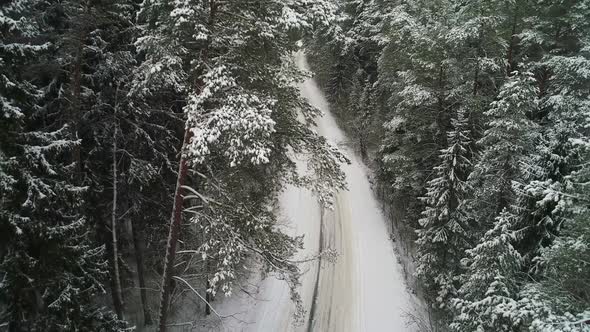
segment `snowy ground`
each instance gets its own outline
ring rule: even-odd
[[[418,302],[405,285],[402,269],[397,260],[384,218],[370,188],[366,168],[353,152],[345,147],[346,138],[329,112],[328,104],[314,80],[308,80],[300,86],[301,94],[326,114],[318,122],[318,131],[334,144],[339,145],[352,161],[351,165],[344,166],[350,191],[338,193],[334,210],[322,212],[312,194],[304,189],[289,187],[281,197],[283,219],[287,221],[286,230],[293,235],[305,234],[305,249],[299,253],[299,258],[309,257],[321,249],[335,249],[339,255],[335,263],[324,260],[306,263],[303,269],[307,271],[303,278],[300,291],[307,314],[303,325],[293,326],[294,307],[291,301],[289,290],[284,282],[271,278],[263,279],[258,273],[253,272],[244,291],[237,291],[236,296],[216,302],[216,310],[223,318],[223,325],[217,325],[216,330],[242,331],[416,331],[415,327],[408,325],[407,313],[421,315]],[[299,67],[307,69],[306,58],[299,53],[297,59]]]

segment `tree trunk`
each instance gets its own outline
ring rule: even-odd
[[[159,332],[165,332],[168,316],[170,296],[172,291],[171,284],[177,245],[182,217],[184,185],[188,174],[188,163],[184,155],[184,152],[192,136],[192,132],[186,125],[180,159],[172,213],[169,229],[169,234],[167,243],[161,287],[159,322]],[[209,28],[212,29],[216,10],[216,5],[215,0],[209,0],[210,10],[208,24]],[[201,60],[204,64],[208,59],[208,44],[202,51]],[[196,86],[197,94],[201,93],[205,83],[198,79]]]
[[[364,136],[361,134],[359,138],[359,141],[361,158],[363,162],[368,162],[368,154]]]
[[[84,14],[75,18],[78,22],[77,31],[75,35],[76,42],[75,51],[75,56],[71,70],[72,77],[70,91],[71,95],[70,108],[70,127],[71,135],[73,140],[80,140],[79,130],[81,119],[81,95],[82,71],[84,44],[86,33],[86,26],[84,21],[85,17],[89,12],[89,4],[85,3]],[[74,146],[72,153],[72,158],[75,166],[74,177],[76,183],[82,183],[82,172],[81,149],[80,143]]]
[[[165,262],[161,285],[160,307],[159,318],[159,331],[164,332],[166,329],[166,323],[168,316],[169,303],[171,291],[171,284],[177,245],[181,223],[182,216],[184,188],[182,188],[185,184],[188,171],[188,163],[184,155],[185,149],[190,140],[192,132],[186,128],[183,144],[181,150],[181,159],[180,159],[172,213],[169,229],[169,233],[167,242]]]
[[[480,57],[482,52],[481,47],[483,36],[483,32],[480,30],[478,39],[477,44],[475,48],[475,62],[476,60],[474,71],[474,84],[472,93],[474,97],[475,96],[476,96],[478,92],[479,84],[480,62]]]
[[[210,304],[212,301],[213,300],[212,295],[208,290],[211,286],[210,281],[209,283],[208,274],[206,277],[206,284],[205,297],[206,301],[205,308],[205,313],[206,315],[210,315],[211,313],[211,308]]]
[[[137,273],[139,285],[140,295],[144,317],[144,325],[151,325],[152,321],[147,300],[147,293],[146,289],[145,276],[143,256],[143,248],[140,237],[139,231],[136,223],[132,221],[131,223],[132,229],[132,234],[134,246],[135,257],[137,268]]]
[[[118,248],[117,225],[117,215],[116,217],[117,209],[117,120],[116,122],[118,104],[117,100],[118,90],[118,86],[115,95],[114,117],[113,126],[114,124],[113,142],[113,195],[112,212],[111,225],[113,256],[112,268],[114,275],[113,277],[112,275],[114,288],[112,291],[114,306],[118,319],[123,320],[123,304],[118,259]]]
[[[447,133],[451,125],[451,118],[450,113],[445,108],[445,101],[446,97],[445,92],[445,84],[446,74],[444,66],[441,62],[439,65],[439,67],[437,87],[438,91],[437,96],[437,125],[440,129],[438,140],[440,142],[440,146],[448,147],[448,142]]]
[[[205,313],[207,316],[211,314],[211,307],[209,304],[212,300],[212,294],[208,291],[211,287],[211,284],[209,278],[211,271],[210,272],[211,265],[210,263],[211,261],[209,257],[206,257],[204,261],[204,270],[205,292]],[[207,242],[206,234],[203,234],[202,240],[204,244],[205,243]]]
[[[476,65],[474,73],[474,78],[473,93],[472,91],[473,96],[476,96],[478,91],[479,79],[479,59],[476,60]]]
[[[511,76],[511,74],[516,68],[514,61],[514,49],[516,46],[516,32],[518,17],[518,1],[515,5],[515,11],[512,24],[511,31],[510,42],[509,47],[507,53],[507,76]]]
[[[81,65],[82,50],[83,46],[81,40],[79,40],[76,50],[75,60],[72,67],[71,95],[70,118],[70,131],[72,140],[78,140],[79,138],[80,107],[81,89]],[[74,177],[75,183],[80,183],[82,171],[81,162],[81,148],[79,144],[77,144],[73,147],[72,154],[72,159],[75,167],[74,170]],[[79,38],[82,38],[81,33]]]

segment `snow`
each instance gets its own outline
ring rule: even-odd
[[[385,220],[371,189],[365,167],[352,150],[345,147],[346,137],[338,127],[328,108],[326,100],[313,80],[308,80],[301,87],[302,94],[315,106],[321,109],[325,114],[318,122],[318,131],[334,144],[341,147],[351,160],[351,165],[344,166],[350,191],[339,193],[334,212],[328,212],[325,224],[327,229],[332,221],[331,231],[341,235],[343,246],[335,268],[350,273],[349,278],[341,276],[334,278],[331,295],[324,290],[319,298],[319,303],[325,303],[330,296],[337,296],[341,293],[347,294],[351,303],[345,303],[350,308],[343,308],[344,304],[334,301],[333,309],[326,305],[317,308],[324,314],[334,309],[337,313],[351,310],[352,315],[342,316],[350,319],[350,324],[343,324],[341,330],[332,325],[327,329],[312,329],[319,331],[331,330],[340,331],[344,330],[359,331],[412,331],[413,328],[406,326],[405,314],[414,311],[416,301],[406,287],[401,266],[397,262]],[[298,60],[300,67],[307,68],[306,59],[300,54]],[[320,281],[320,289],[329,290],[323,288]]]
[[[317,253],[319,249],[334,249],[339,253],[335,263],[325,257],[302,265],[304,272],[300,291],[306,314],[302,318],[303,324],[294,325],[295,309],[286,283],[274,278],[263,278],[254,272],[248,283],[259,285],[250,297],[240,290],[235,297],[216,301],[216,310],[222,316],[226,316],[221,330],[245,331],[418,331],[413,326],[409,326],[406,315],[410,313],[421,315],[418,302],[406,287],[402,270],[395,253],[384,218],[370,187],[367,170],[351,149],[345,147],[346,137],[338,127],[328,108],[328,104],[314,81],[310,79],[300,85],[301,94],[325,113],[317,122],[317,131],[324,136],[333,144],[339,146],[351,161],[351,165],[343,165],[347,178],[349,191],[337,193],[333,210],[321,210],[316,198],[307,190],[290,186],[282,194],[280,203],[286,231],[292,235],[305,235],[304,248],[295,259],[304,259]],[[300,52],[297,56],[298,66],[307,70],[306,58]],[[299,164],[301,170],[305,165]]]

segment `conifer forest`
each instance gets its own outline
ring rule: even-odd
[[[590,0],[1,0],[0,5],[0,332],[220,331],[401,332],[590,332]]]

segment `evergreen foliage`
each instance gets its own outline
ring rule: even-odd
[[[588,243],[581,225],[586,224],[587,200],[579,194],[586,182],[580,178],[587,167],[587,126],[590,95],[588,69],[589,1],[348,1],[341,2],[338,11],[338,25],[319,31],[309,44],[312,64],[340,120],[345,123],[361,116],[380,120],[368,125],[377,136],[371,138],[369,156],[376,169],[383,201],[393,204],[396,228],[402,231],[410,251],[416,255],[416,274],[441,328],[459,331],[561,331],[588,330],[588,303],[587,296],[564,285],[570,284],[578,290],[589,288],[583,259]],[[357,83],[357,68],[362,68],[364,77],[370,77],[370,109],[358,107],[363,101],[363,87]],[[349,126],[349,134],[361,141],[360,135]]]
[[[0,89],[2,128],[0,143],[0,176],[2,187],[0,206],[1,250],[0,269],[3,280],[0,284],[0,302],[5,309],[0,319],[9,322],[9,329],[15,331],[79,331],[116,330],[122,326],[112,313],[93,301],[95,296],[106,292],[103,283],[108,277],[108,268],[104,255],[105,247],[94,241],[88,217],[84,215],[85,196],[89,188],[75,181],[71,155],[81,144],[81,140],[71,138],[67,111],[50,107],[54,96],[53,64],[52,53],[57,47],[49,34],[52,28],[44,25],[57,4],[31,1],[15,1],[3,6],[0,12],[2,41],[0,45],[2,83]]]
[[[133,324],[151,324],[154,298],[146,291],[147,283],[162,274],[167,219],[171,210],[180,156],[187,159],[192,169],[186,184],[195,189],[187,191],[185,217],[180,236],[183,249],[193,255],[175,266],[175,271],[197,287],[207,289],[207,299],[219,291],[230,295],[235,281],[253,255],[263,260],[267,270],[288,283],[298,304],[299,266],[290,258],[301,246],[301,238],[291,238],[279,230],[274,206],[285,183],[309,187],[326,207],[330,205],[337,190],[346,188],[339,164],[348,160],[310,127],[320,113],[300,97],[296,84],[310,75],[297,69],[292,54],[299,49],[297,40],[333,20],[333,7],[328,1],[272,1],[264,3],[237,1],[76,1],[39,1],[13,0],[0,5],[0,238],[0,327],[15,331],[93,331],[122,329],[141,292],[143,320]],[[296,153],[307,159],[308,171],[298,175],[293,157]],[[185,128],[190,134],[186,150],[181,150]],[[172,288],[179,295],[181,284]]]
[[[435,175],[433,179],[429,181],[426,195],[423,199],[427,205],[419,222],[422,228],[418,230],[417,239],[418,248],[417,257],[417,274],[428,288],[435,293],[436,300],[439,306],[444,306],[448,304],[449,297],[455,294],[453,277],[456,271],[449,270],[449,267],[458,267],[464,250],[468,247],[471,240],[466,218],[463,213],[463,207],[459,205],[465,198],[469,190],[467,177],[471,169],[471,164],[469,159],[470,135],[468,128],[468,122],[463,113],[459,112],[457,118],[453,119],[453,128],[448,134],[449,147],[440,151],[441,164],[434,168]]]
[[[590,331],[590,236],[589,219],[590,135],[590,4],[588,0],[468,0],[358,0],[176,1],[154,0],[7,0],[0,5],[0,328],[16,331],[118,331],[131,324],[151,324],[155,296],[145,290],[167,270],[203,292],[208,303],[219,292],[230,296],[250,259],[264,261],[264,271],[286,281],[296,304],[301,304],[297,289],[302,272],[291,258],[303,241],[286,235],[277,224],[276,198],[287,183],[313,190],[323,207],[330,207],[338,191],[346,187],[340,164],[349,160],[312,129],[319,111],[302,99],[296,86],[311,74],[298,69],[293,58],[303,40],[313,68],[343,128],[347,129],[362,157],[375,171],[383,201],[395,207],[395,224],[415,261],[416,276],[440,328],[456,331]],[[178,207],[178,260],[165,263],[167,224],[171,209]],[[161,286],[179,300],[186,285],[173,282]],[[137,321],[134,304],[141,301],[142,320]],[[308,168],[298,172],[299,158]],[[303,317],[300,305],[295,318]]]

